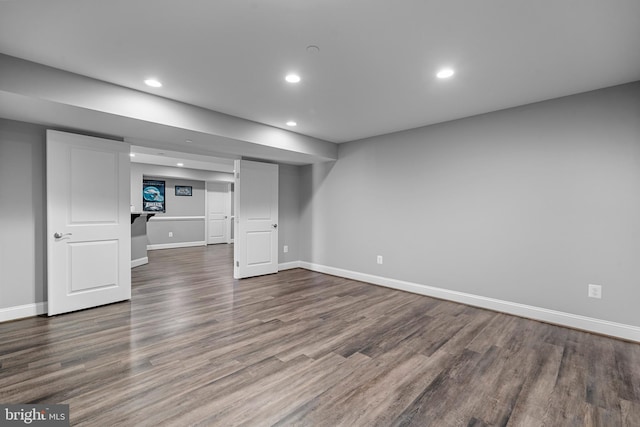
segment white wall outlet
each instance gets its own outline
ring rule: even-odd
[[[383,264],[383,256],[379,255],[377,257],[377,264]]]
[[[168,237],[173,237],[173,232],[170,231],[168,234]]]
[[[602,285],[590,284],[588,286],[588,297],[600,299],[602,298]]]
[[[283,251],[284,253],[288,253],[289,250],[288,245],[284,245],[283,247]]]

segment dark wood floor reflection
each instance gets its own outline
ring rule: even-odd
[[[299,269],[241,281],[232,280],[232,247],[222,245],[150,252],[150,264],[133,269],[133,301],[49,318],[39,317],[0,324],[0,403],[70,403],[72,424],[98,426],[184,425],[413,426],[640,426],[640,345]]]

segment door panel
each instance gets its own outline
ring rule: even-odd
[[[118,240],[106,241],[70,243],[67,245],[69,253],[68,258],[70,261],[70,279],[69,294],[96,289],[118,286]],[[85,267],[91,265],[90,269]],[[99,259],[99,263],[94,261]]]
[[[119,154],[115,152],[104,152],[78,147],[69,147],[70,157],[69,171],[70,187],[70,218],[69,223],[74,225],[85,224],[116,224],[118,220],[118,158]]]
[[[209,219],[209,235],[208,244],[226,243],[226,237],[224,219]]]
[[[234,278],[240,278],[249,277],[266,274],[277,273],[278,267],[278,165],[240,160],[235,163],[236,174],[235,195],[235,211],[236,231],[234,253]]]
[[[272,259],[271,245],[273,232],[269,230],[265,232],[261,231],[247,233],[246,252],[247,266],[251,267],[260,265],[270,263]]]
[[[130,213],[129,202],[130,180],[129,145],[121,142],[55,131],[47,131],[47,247],[48,315],[54,315],[129,299],[131,295],[130,264]]]

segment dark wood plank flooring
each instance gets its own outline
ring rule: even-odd
[[[640,345],[299,269],[241,281],[232,280],[232,246],[214,246],[150,252],[150,264],[133,269],[133,300],[51,318],[37,317],[0,324],[0,403],[70,403],[72,425],[103,426],[202,425],[239,426],[640,426]]]

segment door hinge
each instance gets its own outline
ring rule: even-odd
[[[236,267],[239,267],[239,261],[236,261]]]

